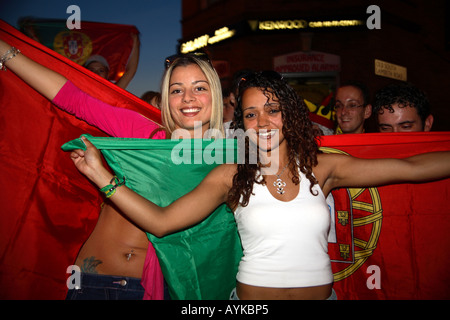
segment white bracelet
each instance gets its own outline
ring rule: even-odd
[[[5,64],[7,61],[13,58],[18,54],[20,53],[20,50],[16,49],[15,47],[11,47],[11,49],[6,52],[0,59],[0,70],[6,71],[7,70]]]

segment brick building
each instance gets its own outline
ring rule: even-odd
[[[209,54],[222,80],[224,87],[228,85],[233,73],[242,69],[252,69],[256,70],[273,69],[282,72],[303,96],[318,104],[342,82],[357,79],[367,84],[372,94],[381,87],[394,81],[408,81],[418,86],[428,94],[435,117],[433,131],[450,131],[450,109],[447,105],[450,70],[450,3],[443,0],[432,1],[418,0],[372,1],[348,0],[344,1],[322,0],[182,0],[182,37],[179,41],[179,49],[182,53],[201,49]],[[369,123],[369,132],[373,125]],[[375,4],[375,8],[369,6]]]

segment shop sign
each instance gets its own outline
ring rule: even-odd
[[[195,39],[181,44],[181,53],[186,53],[195,51],[208,45],[214,44],[221,41],[225,40],[234,36],[236,30],[230,30],[227,26],[219,29],[214,32],[214,36],[210,36],[206,34]]]
[[[281,73],[293,73],[316,72],[340,72],[340,57],[336,55],[327,53],[313,51],[307,52],[300,51],[278,56],[273,59],[274,70]]]
[[[390,63],[381,60],[375,59],[375,74],[381,76],[389,78],[404,81],[408,80],[407,79],[407,68],[405,67]]]
[[[318,28],[331,28],[354,27],[361,26],[365,25],[364,21],[360,20],[324,20],[308,21],[301,19],[295,19],[293,20],[274,20],[258,21],[257,25],[259,30],[267,31],[268,30],[280,30],[295,29]],[[249,21],[250,26],[256,26],[256,21]]]
[[[180,49],[181,53],[186,53],[195,51],[204,47],[218,43],[224,40],[254,32],[290,31],[307,30],[313,30],[335,28],[340,28],[338,29],[365,26],[365,22],[362,20],[351,19],[331,20],[313,20],[309,21],[302,19],[283,19],[281,20],[244,20],[231,26],[225,26],[214,31],[212,36],[210,33],[199,36],[192,40],[187,41],[181,44]]]

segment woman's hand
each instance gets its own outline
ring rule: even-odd
[[[86,150],[77,149],[72,152],[70,156],[75,165],[79,171],[100,187],[107,185],[113,176],[103,165],[101,154],[99,150],[87,139],[83,136],[82,139],[86,146]]]

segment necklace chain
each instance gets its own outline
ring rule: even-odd
[[[288,162],[281,171],[279,175],[278,173],[276,176],[277,177],[276,181],[273,184],[274,188],[275,186],[277,190],[277,193],[281,195],[285,193],[284,188],[286,186],[286,182],[285,182],[280,178],[282,174],[283,174],[289,163],[290,162]]]

